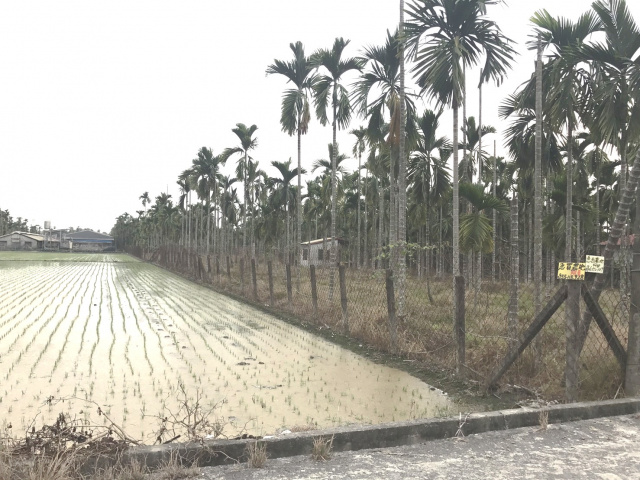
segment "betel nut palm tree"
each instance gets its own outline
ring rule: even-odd
[[[206,254],[209,254],[211,239],[211,199],[213,190],[214,202],[214,209],[217,209],[217,203],[218,193],[217,195],[218,178],[220,171],[220,167],[224,162],[224,157],[221,155],[214,155],[211,149],[203,146],[198,152],[197,158],[193,160],[191,169],[193,173],[193,177],[196,188],[200,197],[205,199],[206,203],[207,226],[206,245]]]
[[[267,69],[265,74],[280,74],[287,78],[287,83],[292,83],[292,88],[285,90],[282,100],[280,123],[283,131],[289,135],[297,134],[297,161],[298,183],[296,203],[297,221],[296,247],[295,252],[297,259],[301,241],[302,219],[301,196],[302,187],[301,182],[302,169],[301,162],[301,136],[307,133],[309,124],[311,118],[310,111],[309,94],[311,93],[315,77],[313,73],[314,69],[305,53],[303,44],[299,41],[289,44],[295,58],[287,62],[276,59]],[[299,270],[298,268],[297,282],[299,290]]]
[[[551,50],[547,67],[549,74],[549,84],[547,88],[547,114],[552,125],[556,128],[566,127],[567,146],[573,145],[573,132],[577,122],[576,113],[581,108],[585,101],[585,97],[582,93],[588,81],[589,73],[579,66],[580,62],[580,57],[567,55],[567,51],[579,47],[597,28],[596,16],[590,11],[582,14],[575,23],[563,18],[554,18],[545,9],[535,13],[531,20],[540,39],[542,48]],[[572,227],[573,148],[567,147],[567,194],[566,221],[565,261],[571,261]],[[537,48],[537,42],[531,42],[531,48]]]
[[[388,118],[389,126],[387,140],[391,154],[390,171],[390,199],[391,209],[390,222],[391,268],[395,270],[404,259],[403,245],[406,239],[405,233],[400,233],[402,217],[406,217],[406,167],[403,156],[400,152],[401,141],[405,139],[406,112],[413,117],[415,109],[412,101],[403,96],[400,82],[401,60],[400,56],[401,44],[398,31],[393,34],[387,31],[387,37],[384,45],[367,47],[362,57],[363,73],[355,85],[354,97],[356,106],[363,116],[369,117],[369,131]],[[404,285],[403,273],[399,273],[400,284]],[[397,166],[397,185],[395,180]]]
[[[238,138],[240,142],[240,146],[227,148],[223,151],[222,158],[224,162],[232,155],[238,153],[242,155],[237,168],[238,177],[243,179],[244,198],[243,229],[243,247],[244,253],[246,256],[247,240],[247,215],[249,204],[249,190],[247,173],[248,165],[248,156],[249,152],[257,147],[257,139],[253,136],[258,127],[255,124],[248,127],[243,123],[237,123],[235,128],[231,130]],[[252,256],[254,255],[253,246],[251,246]]]
[[[337,129],[347,128],[351,119],[352,110],[347,88],[343,85],[344,77],[349,71],[361,71],[361,62],[356,58],[343,58],[344,51],[349,41],[342,38],[336,38],[331,49],[319,49],[311,57],[311,64],[319,70],[318,76],[313,86],[315,108],[317,117],[322,125],[329,123],[329,109],[331,113],[332,139],[331,206],[331,228],[332,246],[330,250],[330,272],[329,297],[333,298],[335,282],[335,268],[337,248],[336,223],[336,210],[337,192],[336,177]]]
[[[273,161],[272,160],[271,165],[276,168],[281,178],[275,178],[270,179],[276,184],[282,185],[283,191],[283,202],[285,209],[286,235],[285,247],[287,254],[287,259],[294,252],[290,245],[290,226],[289,195],[289,190],[291,181],[302,174],[306,173],[305,169],[301,171],[297,168],[291,170],[291,158],[287,162]],[[300,192],[296,192],[297,197]]]
[[[497,4],[500,0],[417,0],[407,7],[408,22],[404,25],[407,47],[415,62],[414,70],[417,82],[423,93],[443,106],[451,106],[453,110],[453,233],[453,276],[460,276],[459,257],[459,187],[458,164],[458,111],[463,99],[464,69],[478,65],[484,56],[480,84],[491,80],[498,84],[504,79],[516,52],[511,45],[511,41],[503,35],[496,23],[486,17],[486,6]]]

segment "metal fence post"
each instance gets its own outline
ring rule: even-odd
[[[464,368],[466,361],[465,357],[466,355],[465,345],[466,337],[465,312],[465,280],[463,276],[456,276],[454,280],[454,294],[455,316],[454,322],[455,336],[457,346],[456,373],[460,375],[464,375]]]
[[[579,375],[579,352],[577,348],[577,327],[580,320],[580,295],[581,281],[575,280],[567,280],[568,294],[566,304],[566,349],[565,384],[565,392],[566,400],[573,403],[576,399]]]
[[[292,300],[292,295],[291,274],[291,266],[288,262],[286,265],[286,283],[287,293],[288,303],[291,304]]]
[[[256,263],[255,258],[252,258],[251,261],[252,279],[253,291],[253,295],[254,299],[258,299],[257,286],[257,282]]]
[[[269,295],[270,297],[270,306],[273,307],[274,305],[274,298],[273,283],[273,279],[272,262],[270,259],[267,264],[268,270]]]
[[[393,272],[391,269],[387,269],[385,278],[387,301],[389,328],[391,351],[392,353],[396,353],[397,349],[397,327],[396,318],[395,295],[393,281]]]
[[[343,328],[345,333],[349,334],[349,326],[347,304],[347,292],[346,288],[345,267],[344,263],[340,263],[338,267],[339,271],[340,294],[341,298],[341,304],[343,324]]]
[[[312,295],[313,315],[317,323],[318,317],[318,304],[317,289],[316,276],[315,265],[311,264],[310,267],[311,294]]]
[[[241,258],[240,261],[239,265],[240,267],[240,272],[241,290],[243,296],[244,294],[245,285],[244,278],[244,269],[245,265],[244,262],[244,258]]]

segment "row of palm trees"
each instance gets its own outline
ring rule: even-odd
[[[338,37],[331,47],[306,56],[302,42],[291,43],[292,60],[274,60],[266,74],[284,76],[288,87],[283,93],[280,121],[283,132],[297,137],[297,162],[272,162],[279,176],[267,177],[252,156],[257,146],[256,125],[236,124],[237,145],[216,154],[204,146],[178,180],[182,195],[175,206],[163,193],[147,211],[148,194],[141,196],[144,208],[137,217],[121,216],[116,227],[130,229],[130,240],[153,245],[169,241],[222,253],[241,247],[251,255],[274,247],[293,255],[305,238],[348,237],[354,265],[387,265],[403,269],[407,254],[414,251],[413,265],[420,270],[435,268],[438,273],[461,274],[460,259],[467,274],[480,278],[489,254],[493,277],[500,274],[499,264],[508,229],[505,213],[508,197],[517,192],[523,217],[523,273],[539,283],[544,269],[550,282],[556,258],[577,259],[599,244],[604,233],[611,228],[621,194],[625,189],[629,161],[638,144],[638,103],[640,32],[623,0],[598,0],[575,23],[540,10],[532,19],[535,40],[529,47],[539,49],[538,73],[502,102],[499,114],[510,123],[505,135],[511,161],[487,153],[483,139],[496,130],[481,123],[482,107],[477,118],[466,115],[467,72],[480,66],[478,88],[489,82],[502,83],[516,55],[513,45],[486,13],[498,0],[422,0],[400,5],[401,18],[397,32],[387,34],[384,44],[365,48],[359,56],[346,56],[349,41]],[[315,176],[302,185],[302,136],[308,132],[313,110],[320,123],[333,125],[328,159],[317,159],[310,170]],[[353,155],[358,161],[358,170],[348,173],[336,139],[338,129],[348,129],[355,115],[365,124],[353,130]],[[439,134],[439,119],[448,107],[453,111],[452,139]],[[405,89],[403,75],[405,52],[418,89],[414,92]],[[221,173],[221,167],[236,157],[236,178]],[[434,107],[418,113],[415,100],[420,95]],[[345,84],[348,72],[360,75],[353,85]],[[542,247],[547,252],[543,269]]]
[[[14,218],[8,209],[0,209],[0,236],[15,231],[20,231],[34,233],[38,233],[39,227],[35,225],[29,226],[29,220],[18,217]]]

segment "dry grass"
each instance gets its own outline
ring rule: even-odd
[[[548,427],[548,423],[549,413],[547,410],[541,410],[539,414],[539,431],[546,431]]]
[[[116,464],[91,474],[81,474],[82,455],[78,454],[49,457],[40,456],[32,457],[22,456],[14,458],[6,453],[0,453],[0,480],[146,480],[152,472],[144,465],[136,462],[128,465]],[[173,457],[153,473],[153,480],[177,480],[198,477],[201,471],[195,466],[184,466],[177,457]]]
[[[245,452],[247,459],[247,463],[250,468],[262,468],[266,463],[267,457],[268,459],[266,444],[265,442],[255,441],[253,442],[248,442]]]
[[[308,424],[296,425],[292,426],[289,430],[294,433],[304,432],[316,430],[317,429],[316,425],[310,423]]]
[[[41,455],[28,457],[21,456],[16,458],[6,453],[0,454],[0,478],[3,480],[23,479],[28,480],[73,480],[81,478],[78,469],[77,457],[73,455],[58,454],[52,457],[42,456]]]
[[[318,461],[325,461],[331,459],[334,436],[332,434],[331,438],[319,437],[314,438],[313,443],[312,454],[311,456],[313,460]]]
[[[160,470],[154,473],[154,480],[176,480],[196,477],[200,475],[200,471],[197,465],[193,464],[189,466],[184,466],[177,455],[172,454],[169,460],[163,464]]]

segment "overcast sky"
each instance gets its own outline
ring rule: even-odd
[[[202,145],[217,152],[238,142],[231,130],[238,122],[257,125],[258,147],[253,156],[269,174],[271,160],[296,160],[296,139],[281,132],[279,122],[281,95],[286,86],[283,78],[265,75],[266,67],[275,59],[290,60],[289,42],[302,41],[308,54],[319,48],[329,48],[337,35],[352,40],[345,54],[357,56],[365,46],[383,43],[387,29],[394,30],[399,17],[398,0],[316,0],[174,1],[74,1],[0,1],[0,207],[29,220],[30,224],[42,225],[46,219],[59,228],[80,226],[109,232],[119,214],[143,209],[138,196],[147,190],[152,198],[165,191],[178,200],[177,175],[188,167]],[[546,8],[553,15],[575,18],[592,4],[587,0],[511,0],[506,4],[489,8],[489,15],[516,44],[521,53],[505,85],[485,87],[483,121],[502,129],[497,117],[498,103],[531,74],[535,54],[523,46],[531,30],[529,19],[536,10]],[[309,171],[313,160],[326,157],[332,131],[314,120],[302,142],[303,166]],[[477,116],[477,95],[474,90],[477,74],[470,72],[467,116]],[[350,152],[353,141],[345,131],[338,138],[342,152]],[[449,117],[442,119],[440,135],[452,136]],[[640,1],[632,0],[628,4],[636,20],[640,20]],[[360,118],[354,118],[351,129],[364,123]],[[225,170],[231,173],[236,163],[230,160]],[[501,136],[496,136],[500,153]]]

